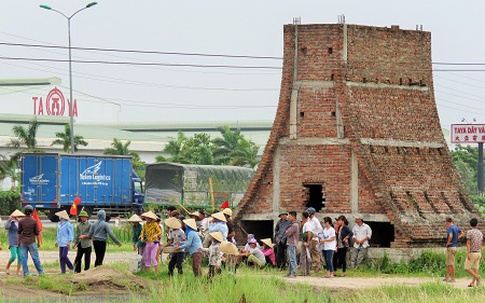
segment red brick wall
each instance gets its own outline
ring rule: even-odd
[[[352,212],[351,202],[352,154],[356,155],[358,166],[358,211],[367,214],[384,214],[395,227],[395,240],[392,247],[421,246],[442,241],[445,232],[444,217],[452,214],[461,226],[466,227],[469,218],[480,215],[470,202],[451,160],[441,129],[433,91],[431,57],[431,36],[429,32],[351,25],[347,25],[347,61],[344,56],[344,24],[284,26],[284,58],[280,97],[273,128],[258,170],[237,210],[236,221],[247,215],[263,215],[278,212],[273,206],[273,197],[279,196],[279,208],[300,211],[305,208],[305,182],[322,184],[327,203],[322,212],[347,214]],[[290,106],[292,92],[298,96],[296,139],[290,137]],[[337,119],[340,112],[344,131],[344,139],[337,138]],[[273,193],[276,164],[279,171],[279,193]],[[298,40],[297,49],[298,60],[294,66],[295,36]],[[278,163],[274,162],[277,149],[279,157]]]

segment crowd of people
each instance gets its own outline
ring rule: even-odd
[[[183,274],[183,264],[187,258],[191,258],[193,275],[202,276],[201,266],[204,255],[208,258],[208,277],[220,274],[223,268],[235,273],[239,264],[245,263],[256,268],[275,267],[282,271],[286,271],[286,277],[307,276],[325,269],[324,278],[334,278],[337,274],[337,270],[341,268],[340,276],[345,278],[347,269],[347,254],[351,249],[350,267],[357,271],[366,258],[372,235],[371,227],[364,222],[362,215],[353,216],[355,223],[351,229],[347,218],[343,214],[333,220],[327,216],[320,222],[315,215],[316,210],[310,207],[301,213],[299,220],[297,212],[281,210],[274,231],[274,244],[271,238],[257,240],[253,234],[247,234],[247,241],[244,247],[238,248],[235,241],[235,230],[230,207],[207,216],[203,210],[187,213],[188,219],[174,207],[170,206],[166,210],[168,218],[163,221],[152,211],[143,212],[140,216],[134,214],[128,221],[132,224],[133,238],[133,248],[140,256],[143,270],[157,272],[162,252],[169,255],[168,274],[172,277],[176,268],[179,275]],[[106,242],[109,236],[119,247],[122,243],[117,239],[106,220],[106,211],[100,210],[97,214],[97,220],[93,223],[88,222],[88,214],[85,210],[79,213],[79,221],[75,228],[71,225],[69,214],[65,210],[55,213],[59,218],[55,244],[59,251],[59,261],[61,273],[71,272],[80,273],[84,257],[84,271],[90,270],[92,248],[96,254],[94,267],[102,265],[106,251]],[[8,245],[11,255],[5,269],[9,275],[11,265],[17,260],[16,274],[26,276],[30,275],[28,264],[29,253],[39,275],[43,272],[38,250],[42,243],[40,222],[33,217],[34,209],[28,204],[23,212],[16,210],[10,215],[5,224],[8,234]],[[473,278],[468,287],[481,286],[481,278],[478,272],[483,246],[483,234],[477,227],[479,222],[475,218],[469,221],[471,229],[466,233],[466,243],[467,254],[465,269]],[[447,272],[443,282],[455,282],[455,259],[459,240],[465,233],[455,225],[451,217],[447,217],[446,256]],[[69,258],[68,253],[71,248],[77,250],[73,264]]]

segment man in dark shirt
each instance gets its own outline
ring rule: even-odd
[[[279,213],[279,219],[275,227],[275,241],[277,246],[276,249],[276,261],[277,267],[281,270],[285,270],[286,258],[286,244],[287,238],[285,232],[291,224],[287,217],[289,213],[285,210],[281,210]]]
[[[43,275],[43,269],[39,257],[38,248],[41,244],[39,234],[38,224],[36,220],[32,217],[33,212],[33,208],[31,205],[27,205],[24,210],[25,215],[26,215],[23,219],[19,221],[18,232],[18,243],[20,244],[20,248],[22,259],[23,276],[29,275],[29,271],[27,263],[28,259],[28,252],[30,254],[38,273]],[[37,239],[38,247],[34,240]]]

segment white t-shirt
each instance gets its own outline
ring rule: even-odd
[[[325,228],[323,231],[323,239],[329,239],[333,237],[334,239],[333,241],[325,242],[323,244],[323,250],[335,250],[336,248],[336,236],[335,229],[332,227],[328,227],[330,228]]]
[[[307,233],[308,231],[312,231],[310,224],[310,222],[308,221],[306,222],[305,222],[302,229],[302,233]]]
[[[314,235],[315,235],[313,239],[316,240],[317,240],[316,234],[317,235],[323,231],[322,225],[321,224],[318,219],[314,216],[314,217],[308,220],[309,225],[310,227],[310,231],[312,231]]]

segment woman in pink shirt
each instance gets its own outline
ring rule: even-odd
[[[260,241],[263,243],[263,248],[261,249],[263,253],[266,258],[267,262],[265,263],[270,264],[274,267],[276,266],[276,261],[275,254],[273,248],[274,245],[269,237]],[[268,261],[269,259],[269,263]]]

